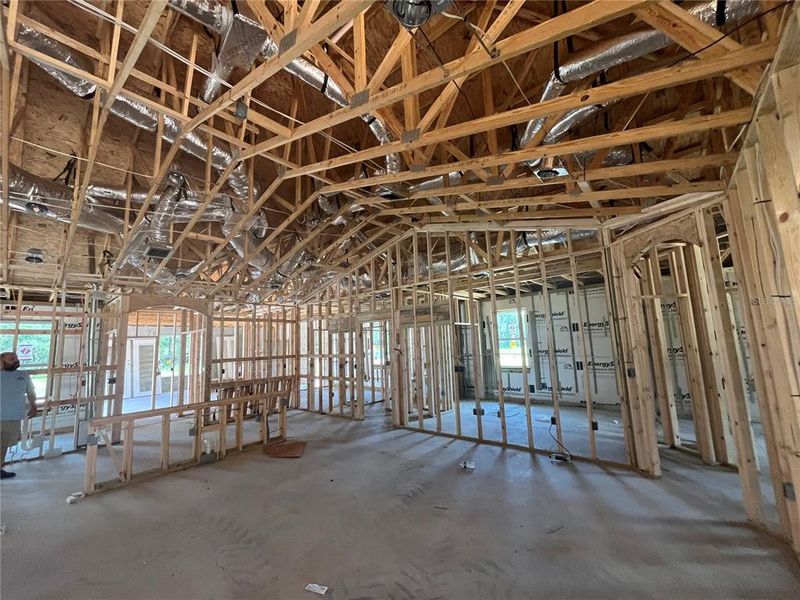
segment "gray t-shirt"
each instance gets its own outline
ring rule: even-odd
[[[0,421],[21,421],[26,415],[26,395],[31,403],[35,403],[36,395],[35,389],[29,374],[24,371],[8,371],[0,370]]]

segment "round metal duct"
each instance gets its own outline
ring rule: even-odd
[[[394,17],[406,28],[412,28],[420,26],[427,22],[431,16],[431,3],[427,0],[394,0],[391,4],[391,11]]]
[[[451,2],[451,0],[388,0],[387,5],[392,15],[406,28],[411,29],[421,26],[427,22],[434,16],[444,11]]]
[[[555,178],[559,176],[559,172],[554,169],[545,168],[545,169],[536,170],[536,174],[542,181]]]
[[[25,261],[32,264],[40,264],[44,262],[44,254],[42,250],[38,248],[29,248],[26,255]]]

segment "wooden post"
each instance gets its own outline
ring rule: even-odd
[[[666,350],[666,336],[661,303],[663,297],[660,260],[657,248],[652,247],[646,260],[649,289],[652,298],[647,302],[652,321],[651,336],[651,349],[653,353],[653,364],[655,371],[656,385],[665,443],[673,448],[681,445],[679,424],[672,383],[672,379],[669,374],[669,360]]]
[[[560,410],[560,386],[557,369],[557,355],[555,349],[555,339],[548,282],[547,281],[547,267],[543,252],[542,232],[540,228],[537,232],[537,245],[542,281],[542,287],[547,331],[548,353],[548,362],[550,378],[551,398],[553,405],[553,414],[555,421],[557,442],[560,447],[559,451],[564,448],[563,443],[563,431]]]
[[[679,322],[681,330],[692,405],[693,419],[695,430],[698,451],[702,460],[708,464],[716,463],[716,457],[712,440],[712,433],[707,400],[703,383],[703,377],[692,306],[689,297],[690,293],[686,271],[686,257],[683,251],[686,247],[671,251],[670,259],[677,292],[677,304],[679,311]]]
[[[589,377],[589,363],[586,345],[585,327],[586,317],[580,297],[581,291],[579,283],[575,256],[573,252],[572,239],[572,232],[568,229],[567,234],[568,249],[570,256],[570,269],[573,286],[573,294],[578,310],[578,326],[579,346],[581,354],[584,394],[589,430],[590,450],[592,459],[597,460],[597,451],[595,431],[595,422],[593,414],[593,401]]]
[[[418,236],[415,230],[412,236],[413,284],[411,288],[412,296],[413,348],[412,347],[413,355],[414,391],[416,398],[418,428],[423,430],[424,426],[423,370],[421,358],[421,338],[417,315],[419,276],[419,263]]]
[[[723,372],[722,384],[736,444],[738,470],[742,486],[744,504],[749,519],[757,523],[763,523],[762,504],[749,412],[742,387],[742,378],[735,344],[733,323],[730,318],[723,279],[721,263],[713,225],[713,216],[706,211],[696,213],[701,241],[703,245],[702,254],[705,265],[710,302],[708,306],[712,317],[722,360]]]
[[[640,290],[632,268],[626,262],[623,245],[617,242],[612,248],[614,260],[614,277],[617,295],[624,307],[624,314],[616,317],[624,321],[624,330],[623,343],[631,420],[633,448],[632,454],[636,457],[636,467],[653,476],[661,476],[660,460],[655,437],[654,401],[649,380],[646,350],[643,344],[645,336],[641,310],[641,303],[634,298],[640,296]]]
[[[392,412],[392,421],[395,426],[406,426],[407,418],[406,398],[404,398],[403,371],[402,363],[405,359],[402,343],[402,338],[400,318],[401,299],[402,295],[401,287],[401,268],[399,242],[394,245],[396,259],[393,265],[391,258],[391,248],[389,252],[389,259],[388,271],[391,293],[391,325],[390,329],[391,351],[390,365],[392,394],[390,404]]]
[[[447,331],[450,353],[450,384],[453,400],[453,407],[455,419],[456,435],[460,437],[462,435],[461,418],[461,398],[458,383],[458,379],[456,375],[454,361],[457,354],[455,350],[458,344],[455,321],[456,323],[458,302],[453,295],[453,276],[451,270],[451,253],[449,232],[445,232],[444,242],[445,246],[445,254],[447,274],[447,285],[448,305],[449,325]],[[456,311],[454,315],[454,303],[456,307]],[[465,258],[467,252],[465,247]]]
[[[478,338],[481,334],[480,324],[476,322],[476,306],[473,289],[473,277],[471,259],[471,253],[468,236],[464,235],[465,258],[467,265],[467,276],[468,296],[466,313],[471,335],[471,350],[473,358],[472,365],[472,374],[475,396],[474,401],[475,405],[474,412],[477,419],[477,431],[479,440],[483,439],[482,417],[483,413],[481,402],[484,397],[485,389],[483,383],[481,343]]]
[[[114,388],[112,409],[109,414],[117,415],[122,413],[125,388],[126,362],[126,357],[128,333],[128,323],[130,312],[130,296],[121,296],[118,305],[117,335],[114,348],[114,363],[116,367],[114,374]],[[121,429],[119,424],[114,424],[112,428],[111,440],[114,444],[120,441]]]
[[[431,238],[430,233],[426,233],[427,271],[429,302],[429,314],[430,318],[429,333],[429,344],[427,348],[427,353],[430,364],[430,369],[431,383],[430,392],[432,396],[430,403],[436,419],[436,432],[442,432],[442,419],[441,415],[442,409],[439,384],[439,369],[437,366],[439,359],[441,350],[438,346],[437,341],[436,321],[434,311],[435,298],[433,286],[432,267],[432,259]]]
[[[156,332],[153,355],[153,362],[151,374],[152,378],[151,393],[151,410],[156,409],[156,400],[158,385],[158,368],[160,357],[161,316],[161,311],[156,311]]]
[[[754,368],[754,380],[764,434],[773,489],[781,530],[791,539],[794,524],[797,514],[790,516],[782,482],[789,479],[791,472],[784,449],[783,428],[778,420],[780,412],[776,400],[779,388],[786,385],[785,378],[781,378],[782,384],[777,386],[771,366],[770,347],[775,345],[765,336],[768,327],[762,317],[762,313],[769,319],[769,312],[760,310],[758,306],[749,302],[743,307]],[[755,243],[754,236],[748,236],[742,208],[750,192],[743,187],[747,179],[737,175],[734,179],[739,182],[740,188],[729,190],[729,197],[724,204],[737,278],[740,287],[748,298],[759,298],[758,278],[755,274],[752,260]]]
[[[161,455],[160,464],[161,470],[165,472],[169,469],[170,453],[170,415],[167,414],[162,415],[161,430]]]
[[[534,435],[531,412],[528,358],[531,352],[531,344],[529,328],[529,322],[523,318],[518,259],[516,249],[516,232],[512,230],[510,234],[509,245],[513,268],[515,295],[518,329],[520,333],[520,351],[526,424],[528,447],[534,449]]]
[[[364,420],[364,380],[367,370],[365,367],[365,354],[363,334],[364,328],[360,318],[361,310],[361,300],[358,292],[359,288],[359,279],[357,270],[355,279],[356,293],[351,296],[351,310],[354,310],[355,315],[352,322],[352,326],[353,336],[355,344],[351,346],[350,351],[355,353],[353,375],[355,378],[355,388],[353,396],[351,400],[352,417],[359,420]]]
[[[495,280],[493,260],[494,252],[491,243],[491,235],[487,231],[486,236],[487,268],[489,275],[489,284],[491,312],[492,343],[495,369],[495,374],[498,387],[497,393],[501,428],[501,439],[503,444],[507,444],[507,431],[505,411],[505,400],[502,377],[502,370],[500,362],[500,355],[498,329],[497,306],[495,286]],[[513,247],[510,251],[513,253]]]
[[[706,273],[702,263],[701,248],[695,244],[685,248],[687,279],[697,341],[704,387],[716,460],[723,464],[735,464],[735,452],[732,432],[728,415],[728,406],[725,400],[725,384],[726,378],[717,341],[719,334],[715,328],[715,323],[710,313],[712,301],[709,297]]]
[[[625,366],[625,361],[629,353],[627,338],[627,328],[624,303],[619,302],[620,279],[615,273],[613,267],[612,254],[609,242],[608,231],[603,231],[603,247],[601,256],[606,310],[609,317],[609,327],[615,370],[615,379],[620,407],[620,414],[623,427],[623,433],[626,457],[629,464],[637,466],[636,447],[632,429],[631,407],[627,374]]]

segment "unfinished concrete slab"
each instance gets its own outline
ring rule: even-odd
[[[800,586],[800,569],[786,544],[746,524],[735,474],[721,469],[697,468],[696,461],[681,454],[666,456],[663,479],[653,481],[627,470],[603,468],[590,463],[554,464],[547,457],[387,427],[379,414],[358,422],[293,412],[290,417],[292,435],[309,442],[302,460],[269,459],[256,451],[67,505],[64,501],[84,467],[78,455],[18,465],[18,478],[2,484],[3,555],[1,596],[10,600],[37,598],[212,598],[217,599],[314,598],[302,588],[309,582],[330,586],[326,598],[368,598],[793,598]],[[471,473],[458,466],[463,459],[476,462]]]
[[[798,598],[800,451],[800,3],[777,0],[471,0],[51,0],[3,0],[0,15],[0,392],[3,597],[135,598],[308,597],[310,583],[338,598],[673,597]]]

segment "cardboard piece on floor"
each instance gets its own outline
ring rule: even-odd
[[[303,456],[306,444],[306,442],[297,440],[291,440],[289,441],[282,442],[264,447],[263,452],[268,456],[275,458],[299,458]]]

